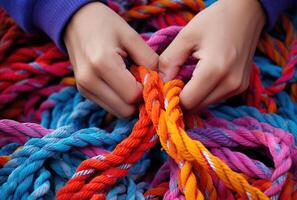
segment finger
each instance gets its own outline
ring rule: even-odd
[[[208,96],[205,100],[195,107],[195,110],[200,110],[207,107],[208,106],[212,104],[221,102],[227,99],[240,93],[240,89],[236,91],[232,91],[230,92],[226,87],[222,86],[217,86],[219,87],[215,88],[213,92],[209,95]]]
[[[191,54],[194,47],[193,43],[186,39],[183,32],[180,32],[167,48],[164,51],[160,56],[159,59],[159,71],[160,75],[164,82],[166,82],[174,78],[178,73],[180,68],[184,63],[189,56]]]
[[[230,81],[226,86],[226,82],[225,81],[225,85],[221,85],[217,86],[209,96],[202,102],[198,105],[197,105],[195,110],[199,110],[208,106],[209,105],[223,101],[229,98],[237,95],[241,93],[246,90],[249,84],[249,76],[245,74],[249,74],[249,67],[245,69],[246,73],[244,73],[243,79],[239,83],[235,81]],[[232,77],[232,76],[235,77],[233,75],[229,75]],[[231,79],[230,77],[229,81]]]
[[[126,117],[130,116],[135,112],[136,108],[132,105],[127,103],[118,96],[116,92],[111,89],[104,81],[95,76],[95,74],[91,74],[88,78],[92,81],[88,81],[88,80],[84,82],[80,81],[79,87],[84,88],[82,89],[86,91],[93,96],[93,100],[94,98],[98,103],[103,102],[109,109],[110,110],[114,111],[118,116],[122,117]]]
[[[182,91],[180,95],[182,106],[186,108],[187,109],[192,109],[194,108],[207,98],[207,97],[216,87],[225,76],[226,72],[225,71],[222,67],[219,67],[212,63],[207,60],[201,59],[198,63],[192,75],[191,79],[186,85]]]
[[[126,66],[121,55],[121,50],[111,51],[113,50],[106,50],[104,56],[100,57],[97,62],[93,63],[93,65],[96,65],[95,68],[98,67],[98,70],[95,70],[100,78],[106,82],[114,92],[118,94],[120,98],[124,100],[127,104],[131,104],[136,102],[141,96],[142,86],[129,71]]]
[[[131,33],[127,34],[125,34],[122,38],[121,44],[124,49],[136,64],[139,65],[151,68],[152,69],[156,70],[157,68],[159,57],[157,53],[151,48],[150,48],[136,31],[132,30],[131,29]]]

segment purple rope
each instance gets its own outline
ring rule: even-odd
[[[223,150],[220,148],[227,147],[266,147],[271,155],[272,156],[275,167],[270,177],[269,177],[272,182],[272,186],[265,193],[271,197],[278,197],[286,180],[287,175],[292,166],[292,161],[296,162],[296,147],[294,143],[294,139],[291,134],[286,132],[281,129],[275,128],[265,123],[261,123],[252,118],[248,117],[238,119],[231,122],[213,117],[208,119],[205,123],[205,129],[196,129],[189,131],[189,134],[193,139],[202,141],[208,148],[217,148],[220,150],[214,151],[229,163],[233,162],[231,158],[236,158],[239,163],[235,166],[229,165],[236,170],[240,170],[242,172],[248,172],[258,176],[264,174],[269,175],[269,170],[258,162],[252,160],[242,154],[229,151],[225,151],[226,154],[222,154]],[[256,169],[256,171],[250,172]]]
[[[224,183],[215,176],[212,176],[213,181],[214,185],[217,190],[218,198],[221,200],[235,200],[234,196],[230,190],[226,187]]]
[[[5,142],[16,142],[22,144],[26,142],[28,138],[39,138],[44,136],[48,134],[54,130],[44,128],[41,126],[37,124],[33,123],[20,123],[13,120],[3,119],[4,120],[0,120],[0,145],[2,146],[8,143]]]
[[[179,173],[178,172],[179,170],[177,164],[171,159],[169,160],[170,168],[170,175],[169,190],[165,193],[164,198],[164,200],[185,200],[185,198],[181,192],[178,187],[178,177]]]
[[[270,178],[272,174],[272,170],[265,165],[261,162],[256,160],[251,159],[247,156],[239,152],[234,152],[227,148],[221,147],[223,148],[216,148],[211,150],[212,153],[216,156],[223,160],[226,164],[234,170],[238,172],[242,172],[248,176],[250,177],[257,178],[266,179],[270,179]]]
[[[167,180],[170,174],[169,161],[166,161],[160,168],[156,174],[150,185],[150,188],[152,188],[156,187],[162,183],[162,182],[166,181],[166,178]]]
[[[40,138],[52,132],[54,130],[50,129],[47,129],[38,124],[32,123],[21,123],[13,120],[3,119],[4,120],[0,120],[0,147],[12,142],[15,142],[22,145],[26,143],[30,138]],[[93,157],[93,156],[101,154],[106,151],[102,148],[96,147],[92,146],[94,147],[88,147],[80,148],[79,150],[89,157]]]
[[[171,42],[179,32],[182,28],[181,26],[173,26],[163,29],[160,30],[154,33],[147,42],[147,43],[152,49],[158,53],[161,53]]]

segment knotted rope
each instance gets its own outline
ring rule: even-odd
[[[296,160],[297,123],[296,90],[297,41],[292,16],[283,16],[271,34],[264,32],[258,45],[250,86],[244,95],[236,97],[239,101],[223,103],[196,114],[188,114],[179,108],[179,94],[195,67],[196,60],[189,58],[174,80],[164,84],[156,73],[143,67],[133,68],[134,75],[144,85],[143,102],[139,109],[138,119],[134,118],[123,120],[117,119],[92,102],[82,97],[74,86],[75,82],[68,58],[44,37],[24,33],[2,10],[0,16],[0,116],[7,119],[0,119],[0,199],[81,199],[212,199],[297,199]],[[146,42],[159,54],[168,46],[182,28],[198,12],[212,1],[189,0],[177,1],[173,0],[139,1],[117,1],[106,1],[107,5],[127,20],[139,31]]]

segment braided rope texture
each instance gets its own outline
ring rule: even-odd
[[[118,119],[91,101],[84,98],[76,88],[72,68],[67,56],[60,52],[45,36],[25,34],[4,11],[0,10],[0,182],[1,200],[38,199],[79,200],[84,199],[101,200],[131,200],[157,199],[200,200],[270,199],[293,200],[297,199],[297,74],[295,70],[297,66],[297,37],[295,32],[297,17],[289,13],[285,13],[271,32],[262,34],[254,60],[253,71],[248,90],[243,94],[195,114],[184,113],[179,105],[179,95],[186,82],[190,79],[196,62],[193,58],[189,58],[175,79],[166,83],[162,82],[157,73],[142,66],[129,66],[134,75],[143,86],[143,101],[139,108],[139,115],[126,119]],[[184,26],[200,11],[211,4],[213,0],[145,0],[137,1],[107,0],[106,4],[126,20],[138,31],[149,46],[159,54],[166,48]]]

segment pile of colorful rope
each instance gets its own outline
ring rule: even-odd
[[[57,199],[61,200],[76,199],[112,199],[190,199],[230,200],[235,199],[297,199],[297,71],[297,39],[294,22],[297,16],[287,13],[280,19],[276,27],[270,33],[263,33],[254,60],[253,70],[249,89],[243,94],[194,115],[182,111],[179,105],[179,94],[190,77],[196,62],[190,58],[174,80],[163,83],[157,73],[144,67],[131,66],[131,71],[143,86],[143,102],[139,107],[139,115],[129,119],[118,119],[105,111],[96,104],[82,97],[76,88],[71,65],[66,55],[62,54],[46,37],[26,34],[1,9],[0,17],[0,199]],[[157,0],[143,1],[140,5],[131,8],[123,2],[118,4],[113,1],[106,1],[109,5],[141,33],[144,39],[157,53],[161,53],[170,43],[185,24],[200,10],[212,3],[212,1],[188,0]]]

